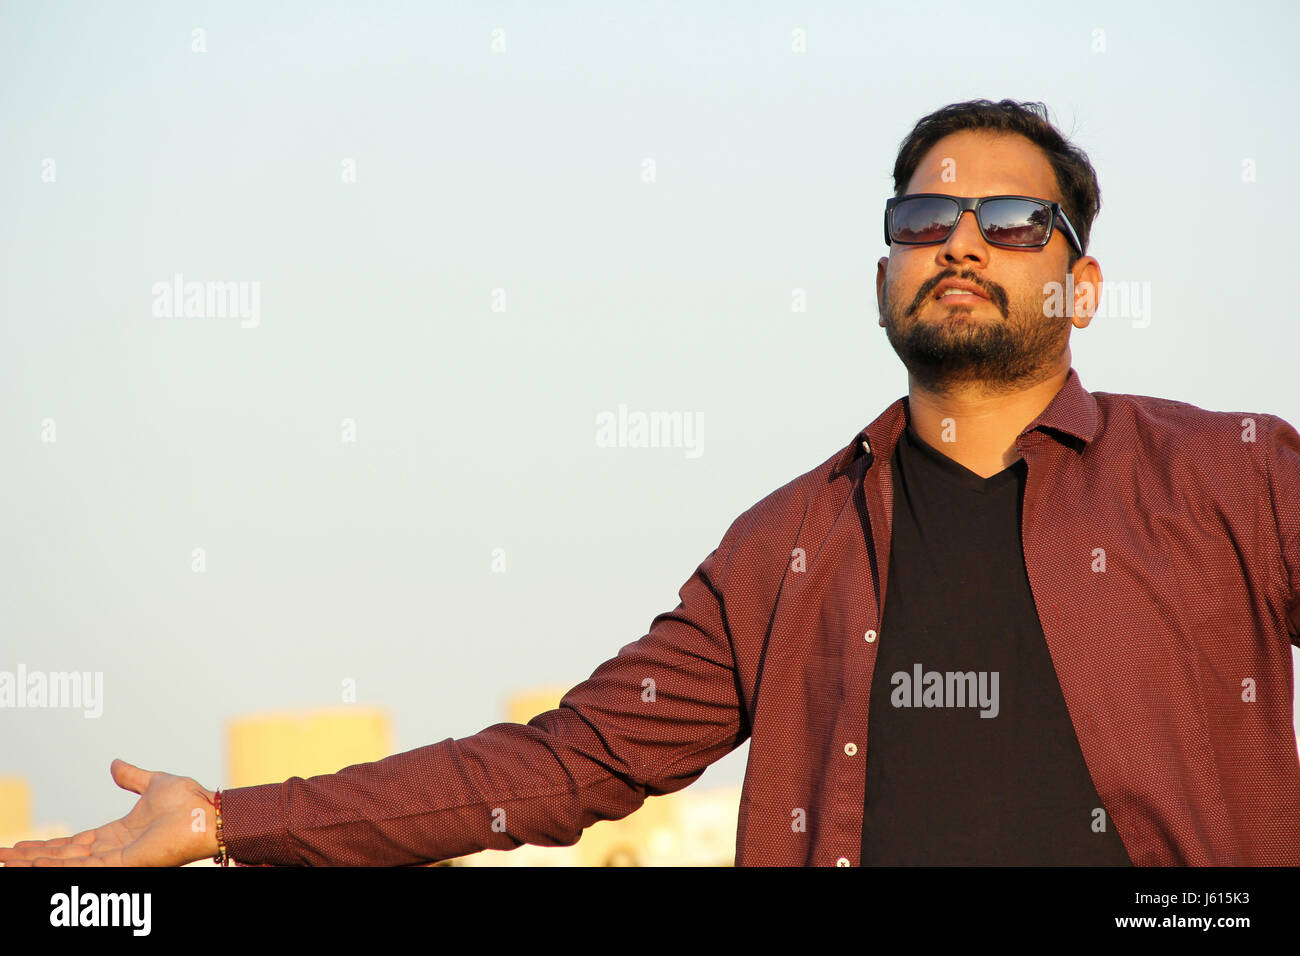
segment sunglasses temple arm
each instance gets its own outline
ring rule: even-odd
[[[1073,247],[1081,257],[1084,254],[1081,241],[1069,220],[1063,210],[1059,210],[1058,215],[1068,239]]]

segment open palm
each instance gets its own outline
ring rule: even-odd
[[[0,863],[6,866],[180,866],[216,853],[215,816],[210,805],[211,793],[191,778],[143,770],[116,758],[110,768],[114,780],[120,787],[142,795],[128,814],[120,819],[73,836],[41,841],[21,841],[11,848],[0,848]]]

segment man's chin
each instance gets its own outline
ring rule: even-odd
[[[961,326],[954,327],[929,325],[924,327],[915,326],[901,339],[890,337],[891,344],[905,365],[931,369],[935,373],[967,375],[1023,363],[1025,356],[1019,353],[1015,343],[1002,334],[1004,330]]]
[[[943,355],[905,355],[900,353],[900,358],[914,382],[929,391],[939,394],[966,391],[978,386],[980,391],[990,394],[1000,394],[1018,391],[1043,379],[1044,363],[1029,361],[1023,355],[1008,359],[992,358],[985,356],[975,357],[962,353]]]
[[[1015,391],[1039,381],[1068,343],[1068,332],[1053,342],[1044,335],[1020,335],[1015,324],[1000,321],[996,311],[968,305],[947,305],[926,309],[926,319],[920,320],[914,315],[907,319],[901,333],[896,319],[887,320],[885,330],[890,344],[916,383],[929,390],[939,393],[981,385],[989,392]]]
[[[1039,364],[1034,358],[1017,351],[1012,344],[999,337],[939,336],[911,336],[900,342],[891,341],[896,353],[913,378],[927,389],[939,392],[981,384],[991,389],[1008,389],[1023,384],[1034,376]]]

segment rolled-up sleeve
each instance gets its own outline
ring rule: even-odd
[[[231,858],[246,864],[305,865],[407,865],[447,859],[487,849],[512,849],[524,843],[559,847],[577,842],[583,829],[598,821],[622,818],[639,808],[647,797],[686,788],[712,763],[741,745],[748,735],[721,589],[730,532],[680,589],[678,607],[655,617],[647,635],[623,648],[565,695],[557,708],[538,715],[526,724],[498,723],[464,739],[449,739],[377,761],[349,766],[336,773],[223,791],[223,830]]]

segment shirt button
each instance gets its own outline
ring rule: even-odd
[[[849,742],[845,744],[844,750],[847,755],[852,756],[856,754],[857,750],[856,744],[852,742]]]
[[[874,642],[877,638],[877,632],[874,630],[869,630],[864,633],[864,638],[866,642],[870,643]]]
[[[836,867],[846,867],[850,866],[850,862],[848,858],[840,857],[836,862]]]

